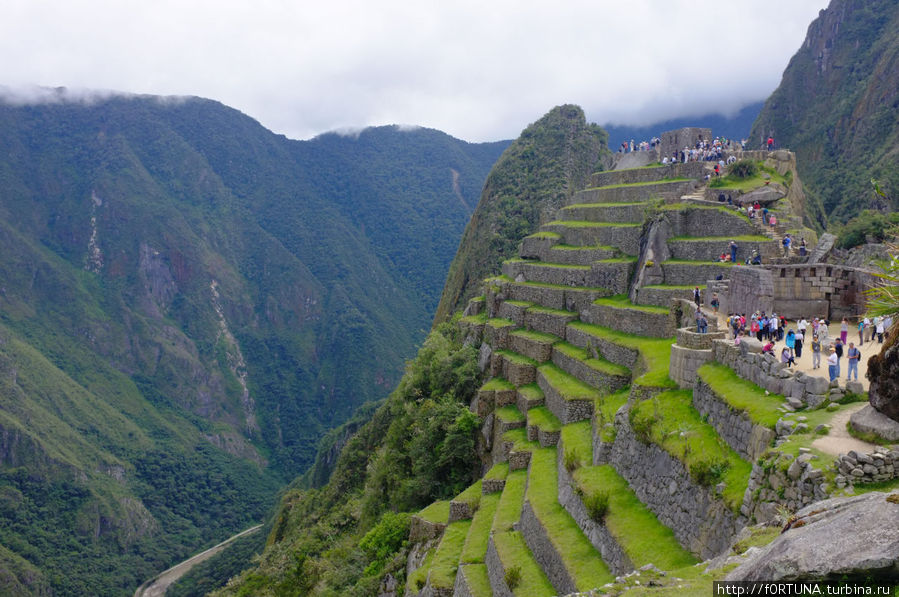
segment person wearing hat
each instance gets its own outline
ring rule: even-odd
[[[839,377],[839,359],[836,353],[835,347],[831,346],[829,350],[830,353],[827,360],[828,360],[829,379],[832,382]]]
[[[811,346],[812,348],[812,357],[813,369],[818,369],[821,365],[821,343],[819,339],[817,334],[814,334]]]

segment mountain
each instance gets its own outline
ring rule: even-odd
[[[749,137],[750,131],[762,108],[764,102],[754,102],[743,107],[732,116],[712,113],[694,117],[680,117],[659,122],[644,126],[627,126],[608,124],[603,125],[609,136],[609,147],[616,152],[622,142],[633,140],[637,142],[649,140],[653,137],[660,136],[662,132],[674,130],[686,127],[710,128],[715,135],[738,140]]]
[[[809,27],[805,41],[785,70],[780,85],[768,99],[752,129],[751,142],[758,147],[768,135],[773,135],[778,146],[788,148],[796,153],[800,173],[810,193],[818,199],[814,215],[820,226],[828,221],[844,222],[866,207],[888,212],[899,208],[899,71],[899,6],[891,0],[834,0]],[[876,194],[872,179],[877,180],[884,195]]]
[[[453,259],[435,317],[436,322],[443,321],[464,304],[478,289],[482,279],[498,269],[502,260],[514,255],[522,238],[552,217],[567,196],[584,186],[591,173],[600,168],[603,158],[609,156],[606,132],[597,125],[587,123],[582,108],[571,105],[557,106],[536,122],[528,126],[502,155],[488,177],[479,201],[462,237],[457,254]]]
[[[323,432],[343,422],[360,404],[386,396],[429,324],[441,281],[486,173],[507,144],[470,144],[429,129],[368,128],[355,136],[324,135],[302,143],[271,133],[251,118],[216,102],[196,98],[112,97],[82,102],[60,93],[51,101],[30,105],[0,103],[0,457],[0,573],[35,594],[48,588],[58,594],[123,594],[174,561],[262,518],[280,484],[309,467]]]

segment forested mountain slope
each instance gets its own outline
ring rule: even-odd
[[[787,147],[796,153],[799,170],[806,187],[817,200],[816,218],[821,225],[827,220],[845,221],[863,209],[896,210],[899,205],[899,52],[899,4],[891,0],[834,0],[809,27],[806,39],[785,70],[780,86],[769,98],[754,125],[751,140],[755,146],[772,134],[778,147]],[[871,179],[877,180],[885,196],[875,192]]]
[[[33,105],[0,104],[0,405],[0,568],[26,592],[48,587],[60,594],[125,593],[158,569],[262,517],[278,486],[310,465],[319,437],[366,401],[383,397],[394,384],[428,324],[446,268],[484,177],[506,144],[469,144],[432,130],[366,129],[353,138],[327,135],[301,143],[269,132],[249,117],[215,102],[193,98],[115,97],[84,103],[64,99]]]

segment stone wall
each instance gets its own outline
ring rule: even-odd
[[[653,168],[641,168],[626,170],[617,170],[594,173],[591,180],[592,186],[597,187],[622,184],[629,184],[653,181],[661,181],[665,179],[678,178],[700,179],[705,176],[707,168],[712,168],[708,162],[687,162]]]
[[[723,339],[727,336],[727,331],[711,331],[704,333],[698,333],[694,331],[696,327],[690,328],[685,327],[676,330],[676,345],[686,348],[698,350],[711,350],[714,345],[714,340]]]
[[[455,597],[475,597],[468,584],[465,574],[466,565],[460,565],[457,570],[455,582],[452,595]]]
[[[536,303],[548,308],[577,312],[598,298],[610,295],[607,291],[586,290],[582,288],[561,288],[522,284],[514,284],[506,282],[503,286],[502,298],[506,299]]]
[[[612,157],[613,161],[613,168],[618,170],[643,167],[660,162],[660,156],[657,146],[646,151],[633,151],[625,153],[614,153]]]
[[[844,317],[857,317],[864,312],[864,291],[874,285],[875,279],[869,272],[860,269],[834,265],[813,264],[771,266],[774,291],[774,308],[776,312],[790,318],[824,316],[832,320]]]
[[[800,448],[800,455],[796,459],[790,454],[784,454],[774,451],[768,453],[761,460],[754,463],[741,511],[744,516],[753,518],[758,524],[775,520],[779,516],[778,508],[784,508],[793,513],[811,503],[829,497],[823,472],[811,464],[815,457],[805,448]]]
[[[595,350],[604,358],[614,363],[628,368],[633,370],[637,364],[639,357],[639,352],[635,349],[628,348],[615,343],[598,338],[575,328],[571,327],[566,329],[566,334],[565,338],[567,342],[584,349]]]
[[[577,588],[573,579],[567,570],[561,557],[535,513],[529,501],[526,500],[523,506],[518,528],[522,533],[529,548],[538,564],[546,574],[556,591],[561,595],[576,592]]]
[[[488,540],[488,546],[485,561],[492,591],[494,597],[515,597],[512,592],[505,583],[505,575],[506,571],[495,545],[492,532]]]
[[[693,293],[692,289],[655,288],[644,286],[636,289],[636,299],[635,304],[665,306],[669,304],[672,298],[681,298],[688,301],[692,300]]]
[[[527,259],[543,259],[543,257],[550,249],[561,241],[561,238],[552,237],[548,237],[540,235],[533,235],[523,238],[519,248],[519,257]]]
[[[550,223],[543,226],[545,230],[551,231],[559,234],[563,237],[565,244],[578,246],[601,245],[609,245],[617,248],[627,255],[637,255],[639,251],[640,241],[642,230],[641,226],[625,225],[570,226]]]
[[[446,527],[446,523],[436,523],[428,521],[414,514],[410,520],[410,543],[416,543],[436,539],[442,535]]]
[[[651,199],[661,199],[667,202],[677,201],[682,195],[692,192],[696,184],[694,180],[684,181],[667,181],[661,180],[655,184],[649,184],[633,187],[620,187],[590,188],[576,192],[568,202],[572,204],[613,203],[647,201]]]
[[[646,217],[649,206],[646,202],[626,205],[612,205],[598,204],[586,205],[578,204],[563,208],[558,214],[558,220],[577,220],[597,222],[624,223],[642,223]]]
[[[669,377],[678,384],[681,389],[688,389],[693,387],[697,377],[697,371],[701,366],[714,358],[713,350],[709,349],[698,349],[688,348],[677,344],[672,346],[670,360]]]
[[[499,306],[498,313],[498,317],[511,320],[519,327],[524,327],[525,315],[529,305],[520,304],[516,302],[504,301]]]
[[[714,261],[720,258],[721,253],[730,255],[730,239],[724,237],[720,240],[669,240],[669,247],[672,258],[699,261]],[[738,241],[737,263],[742,263],[754,251],[758,251],[764,261],[769,262],[779,255],[778,242],[771,240],[765,241]],[[701,231],[709,229],[696,229],[693,234]]]
[[[620,575],[633,570],[634,566],[621,547],[604,524],[596,521],[591,518],[581,498],[576,491],[574,481],[564,465],[564,447],[560,441],[557,452],[558,488],[557,498],[560,505],[568,512],[591,543],[597,550],[612,573],[616,575]]]
[[[878,447],[871,453],[859,453],[855,451],[850,451],[846,454],[841,454],[833,464],[838,473],[835,479],[836,485],[841,488],[850,485],[883,482],[899,477],[899,450],[882,447]]]
[[[672,157],[675,152],[680,152],[686,147],[691,149],[695,147],[698,142],[703,141],[711,142],[713,139],[711,129],[695,127],[685,127],[679,129],[662,133],[661,138],[660,152],[662,156]]]
[[[733,266],[722,264],[675,263],[667,262],[661,264],[664,274],[664,283],[667,285],[676,285],[693,286],[698,284],[703,280],[715,279],[719,274],[726,278],[730,276],[732,272],[737,266]]]
[[[666,217],[671,225],[671,236],[695,236],[700,230],[708,236],[730,236],[753,235],[758,233],[749,220],[736,211],[723,210],[715,206],[707,207],[689,206],[676,210],[665,209]]]
[[[554,350],[552,356],[552,362],[566,372],[586,383],[606,393],[612,393],[630,384],[630,376],[612,375],[593,368],[584,362],[559,350]]]
[[[734,266],[728,276],[730,281],[726,296],[727,312],[745,313],[748,315],[760,310],[770,314],[774,311],[774,285],[772,272],[764,268],[752,266]]]
[[[619,254],[616,248],[583,247],[579,247],[575,249],[567,248],[552,247],[542,254],[540,258],[545,261],[553,263],[563,263],[577,265],[591,265],[594,261],[614,258]]]
[[[590,418],[593,412],[593,400],[570,400],[561,395],[559,391],[549,383],[540,370],[537,371],[537,383],[544,393],[546,406],[559,420],[562,424],[566,424]]]
[[[621,476],[625,478],[640,500],[652,510],[663,524],[671,528],[681,545],[703,559],[714,557],[728,549],[734,536],[746,523],[746,519],[737,516],[707,488],[699,486],[693,481],[684,465],[655,444],[643,444],[637,439],[628,422],[626,409],[622,409],[616,418],[617,435],[611,454],[610,462]]]
[[[573,313],[568,315],[555,313],[549,313],[538,310],[528,310],[525,315],[524,320],[524,327],[541,332],[552,334],[560,338],[565,338],[567,323],[576,319],[578,315]]]
[[[734,409],[721,397],[716,394],[701,378],[697,378],[695,384],[693,392],[693,405],[707,420],[716,430],[719,436],[725,440],[728,445],[745,459],[751,462],[766,452],[773,442],[776,436],[774,430],[754,423],[745,412]]]
[[[622,331],[626,333],[643,336],[662,338],[673,336],[675,327],[673,320],[669,313],[655,313],[615,307],[606,305],[590,304],[581,315],[581,320],[589,323]]]

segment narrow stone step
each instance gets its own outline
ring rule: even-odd
[[[443,533],[448,523],[450,504],[448,500],[441,500],[433,503],[416,514],[411,517],[410,536],[410,541],[415,542],[425,541],[437,538]]]
[[[577,265],[590,265],[596,261],[618,257],[620,252],[614,247],[607,245],[579,246],[557,244],[540,253],[536,258],[549,262]]]
[[[470,410],[481,418],[485,417],[491,412],[500,407],[515,403],[517,392],[517,388],[512,384],[506,380],[500,377],[494,377],[486,382],[478,391],[470,406]]]
[[[466,308],[463,314],[465,316],[477,315],[483,312],[485,307],[485,296],[478,296],[470,299]]]
[[[504,286],[505,291],[511,300],[527,301],[543,307],[560,310],[566,310],[572,312],[578,312],[597,298],[611,295],[612,293],[609,289],[601,288],[582,288],[527,282],[506,282]],[[483,333],[488,334],[487,327]]]
[[[508,462],[510,472],[519,470],[526,469],[530,461],[532,450],[539,448],[539,443],[528,441],[526,429],[522,427],[505,432],[501,438],[502,446],[502,450],[506,455],[506,461]]]
[[[515,594],[505,580],[512,578],[507,572],[514,568],[518,579],[516,587],[526,587],[529,595],[535,597],[551,597],[558,594],[530,551],[521,533],[517,531],[510,531],[493,533],[489,539],[486,563],[492,594],[501,597],[507,597]]]
[[[488,540],[493,521],[500,499],[500,492],[482,495],[476,512],[473,517],[457,563],[461,564],[484,563],[487,549]]]
[[[562,238],[560,234],[552,232],[540,231],[523,238],[519,250],[519,256],[523,258],[536,259],[544,259],[544,255],[555,246],[562,242]]]
[[[526,301],[504,300],[499,306],[498,313],[498,317],[512,321],[519,327],[525,326],[525,314],[528,308],[534,305]]]
[[[526,416],[514,405],[509,405],[496,409],[494,413],[497,433],[501,436],[510,430],[525,427],[526,423]]]
[[[528,484],[519,527],[530,550],[558,593],[563,594],[594,589],[612,581],[613,577],[598,552],[580,530],[575,521],[558,502],[558,478],[556,462],[556,449],[542,448],[534,451],[529,469]]]
[[[632,202],[628,203],[576,203],[562,208],[557,215],[559,220],[580,220],[594,222],[625,223],[642,223],[646,218],[651,204],[645,202]]]
[[[486,320],[483,330],[483,340],[487,343],[495,350],[499,350],[508,348],[508,337],[511,331],[518,327],[514,321],[503,318],[492,318]]]
[[[491,356],[491,371],[494,376],[504,378],[517,387],[523,386],[532,383],[536,381],[536,372],[537,362],[523,355],[507,350],[495,350]]]
[[[558,419],[544,406],[530,409],[527,414],[527,426],[526,428],[528,440],[538,442],[541,447],[550,447],[555,446],[558,442],[562,426]]]
[[[535,331],[554,335],[560,338],[564,338],[567,324],[572,321],[576,320],[579,316],[575,312],[557,309],[553,309],[540,306],[531,306],[526,312],[524,318],[524,327]]]
[[[666,338],[674,335],[675,323],[667,308],[653,306],[632,304],[625,295],[615,295],[617,296],[598,299],[588,306],[581,318],[584,322],[606,327],[629,334],[647,337]]]
[[[503,492],[509,472],[508,462],[494,464],[485,474],[482,480],[482,493],[486,495],[492,493]]]
[[[598,389],[604,393],[614,392],[630,384],[631,370],[616,364],[601,357],[595,358],[587,350],[566,342],[561,342],[553,346],[552,362],[564,371],[588,385]]]
[[[554,364],[541,365],[537,372],[537,383],[543,391],[548,409],[564,424],[591,418],[594,400],[599,396],[599,391],[567,373]]]
[[[552,358],[552,346],[561,339],[555,335],[524,329],[518,329],[510,333],[509,341],[510,349],[515,352],[525,356],[539,363],[547,362]]]
[[[535,382],[518,388],[516,399],[516,404],[520,412],[525,413],[531,409],[545,404],[545,397],[543,391]]]
[[[564,244],[585,246],[594,245],[609,245],[617,248],[626,255],[636,256],[639,252],[642,229],[641,224],[617,224],[577,221],[556,220],[541,226],[542,230],[554,232],[562,236]]]
[[[479,480],[474,483],[450,501],[449,516],[448,520],[450,524],[460,520],[471,519],[478,506],[482,492],[482,480]]]

